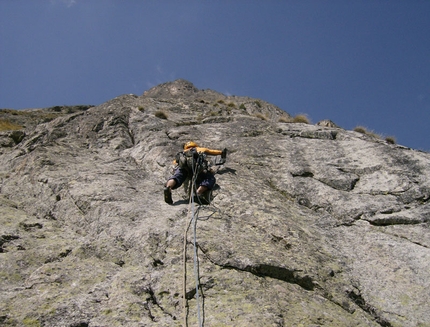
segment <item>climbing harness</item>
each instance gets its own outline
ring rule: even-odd
[[[177,153],[175,159],[176,162],[179,167],[188,171],[193,174],[196,170],[198,168],[202,170],[207,169],[207,165],[206,156],[204,153],[198,153],[195,148],[192,148],[186,151],[182,151]]]

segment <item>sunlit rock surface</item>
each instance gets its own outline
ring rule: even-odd
[[[123,95],[101,105],[56,109],[57,117],[34,123],[36,115],[46,115],[46,109],[33,111],[28,123],[20,117],[24,130],[0,132],[0,326],[20,326],[197,326],[198,317],[207,326],[430,326],[430,201],[430,154],[393,144],[338,127],[331,121],[315,125],[287,123],[289,114],[263,100],[225,95],[209,90],[199,90],[187,81],[179,80],[154,87],[141,96]],[[219,167],[212,203],[197,210],[196,238],[200,294],[197,307],[192,224],[187,233],[186,266],[184,262],[184,236],[191,220],[189,201],[183,188],[173,191],[173,206],[163,202],[163,185],[171,173],[174,156],[189,139],[202,146],[229,150],[226,164]]]

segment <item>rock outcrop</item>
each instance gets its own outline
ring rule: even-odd
[[[28,128],[18,132],[2,132],[0,136],[0,326],[137,326],[197,326],[198,319],[205,326],[430,326],[430,154],[379,140],[326,123],[318,125],[283,123],[288,114],[265,101],[244,97],[228,96],[209,90],[199,90],[187,81],[180,80],[156,86],[141,96],[123,95],[101,105],[63,113],[53,120],[41,123],[20,122]],[[183,143],[192,139],[203,146],[229,150],[227,163],[219,168],[211,205],[194,208],[197,215],[195,240],[187,196],[182,188],[173,192],[174,205],[164,203],[162,189],[172,169],[171,162]],[[184,236],[187,241],[184,261]],[[200,290],[197,303],[196,283]],[[196,239],[196,256],[192,248]]]

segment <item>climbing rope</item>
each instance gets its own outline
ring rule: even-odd
[[[193,174],[191,184],[191,190],[190,195],[189,208],[188,212],[191,213],[191,218],[188,222],[184,233],[183,256],[184,267],[183,272],[183,300],[184,322],[184,327],[188,326],[188,305],[186,295],[187,269],[186,263],[187,261],[186,253],[187,247],[187,236],[190,225],[193,223],[193,236],[194,264],[194,268],[196,295],[197,311],[198,321],[199,327],[202,327],[199,293],[200,284],[199,283],[199,270],[198,265],[197,246],[196,242],[197,236],[197,226],[198,214],[199,208],[195,209],[194,195],[194,191],[196,187],[196,183],[198,172],[201,167],[202,163],[200,159],[195,168],[193,164]],[[200,203],[201,203],[200,199],[197,193],[197,197]]]
[[[187,235],[191,224],[193,224],[193,245],[194,259],[195,291],[196,297],[198,321],[199,327],[202,327],[202,319],[199,294],[200,286],[199,265],[197,251],[197,221],[199,217],[198,213],[204,203],[197,192],[197,176],[203,169],[207,169],[209,167],[205,167],[205,154],[200,154],[198,158],[192,158],[197,162],[193,166],[192,173],[190,197],[188,213],[191,213],[191,219],[187,221],[187,225],[184,232],[183,253],[183,311],[184,327],[188,327],[188,317],[187,286]],[[207,202],[210,204],[212,193],[209,191]],[[196,209],[195,203],[194,192],[196,196],[199,205]],[[207,219],[219,210],[215,208],[212,213],[207,217]]]
[[[187,226],[185,230],[183,240],[184,238],[183,245],[183,311],[184,327],[188,327],[187,316],[188,316],[187,309],[188,305],[186,297],[186,285],[187,275],[186,258],[187,238],[188,229],[190,224],[187,224]]]
[[[192,206],[193,232],[193,240],[194,256],[193,261],[194,259],[194,273],[195,277],[196,293],[197,311],[199,326],[200,327],[202,326],[201,321],[200,307],[199,292],[199,275],[197,251],[196,238],[197,238],[196,234],[197,220],[198,216],[196,212],[193,210],[195,209],[194,200],[192,200],[193,204]],[[198,213],[198,208],[197,211]]]

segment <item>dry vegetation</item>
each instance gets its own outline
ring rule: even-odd
[[[354,128],[354,131],[368,136],[372,137],[376,139],[381,139],[381,136],[378,134],[372,131],[366,130],[368,129],[362,126],[358,126]]]
[[[257,113],[255,114],[254,115],[254,116],[260,119],[264,120],[268,120],[268,118],[262,114],[261,113]]]
[[[0,131],[21,130],[20,129],[24,128],[24,127],[9,121],[2,119],[0,119]]]
[[[354,129],[354,131],[362,134],[367,134],[367,129],[365,127],[361,126],[356,126]]]
[[[393,136],[387,136],[385,139],[386,142],[390,144],[396,144],[396,138]]]
[[[283,116],[279,118],[278,122],[285,123],[299,123],[310,124],[310,121],[306,114],[300,114],[298,115],[294,116],[296,117]]]
[[[299,123],[310,124],[310,121],[308,117],[306,116],[308,115],[302,114],[298,114],[300,115],[296,115],[293,119],[293,123]]]
[[[283,123],[291,123],[292,121],[292,119],[288,116],[283,116],[279,118],[278,122]]]
[[[164,119],[168,119],[168,116],[166,112],[162,111],[158,110],[160,111],[156,111],[154,114],[157,118]]]
[[[377,139],[382,139],[382,136],[372,131],[370,131],[366,128],[362,126],[358,126],[354,128],[354,131],[371,137]],[[385,141],[390,144],[396,144],[396,138],[393,136],[387,136],[386,138],[385,136]]]
[[[0,109],[0,131],[27,129],[32,128],[40,124],[49,122],[59,117],[69,114],[81,112],[93,107],[92,105],[77,105],[75,106],[56,106],[47,108],[27,110]]]

